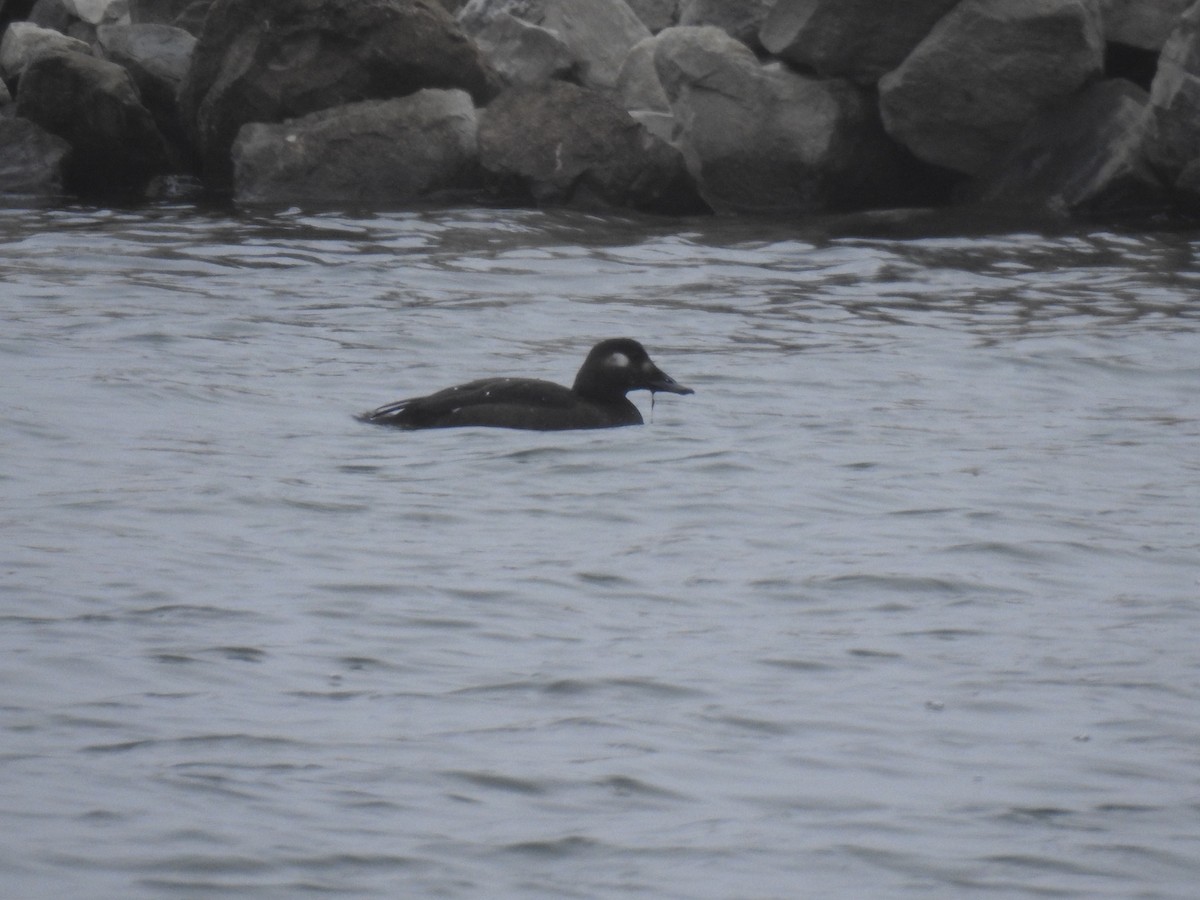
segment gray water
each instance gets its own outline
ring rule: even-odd
[[[1200,235],[1090,233],[911,239],[836,237],[783,225],[494,211],[247,217],[171,209],[7,212],[0,226],[0,396],[0,891],[5,899],[386,897],[499,898],[1195,898],[1200,875]],[[483,375],[528,375],[568,382],[594,339],[635,336],[694,397],[634,395],[649,423],[641,428],[549,434],[477,429],[408,433],[356,423],[353,412]]]

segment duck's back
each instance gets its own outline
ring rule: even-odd
[[[483,426],[538,430],[558,430],[608,427],[642,423],[642,417],[634,404],[622,396],[619,401],[599,402],[582,397],[569,388],[545,380],[518,378],[487,378],[466,383],[425,396],[403,400],[382,407],[361,417],[365,421],[412,429],[469,426]]]

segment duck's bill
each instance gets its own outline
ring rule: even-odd
[[[681,395],[689,395],[694,393],[694,389],[681,385],[669,376],[660,371],[653,377],[649,381],[645,386],[652,392],[668,392]]]

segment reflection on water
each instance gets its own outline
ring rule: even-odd
[[[1191,234],[1070,233],[903,237],[746,221],[665,220],[501,211],[250,218],[167,209],[12,213],[0,226],[3,548],[1,653],[6,894],[103,898],[361,896],[702,898],[832,896],[1192,897],[1197,879],[1198,675],[1192,636],[1200,620],[1200,418],[1196,242]],[[469,429],[408,434],[359,425],[350,415],[389,399],[485,375],[517,374],[568,382],[594,339],[631,335],[697,395],[636,399],[651,425],[614,431],[544,434]]]

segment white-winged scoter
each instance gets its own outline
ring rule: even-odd
[[[639,342],[626,338],[602,340],[591,349],[570,388],[545,380],[505,377],[476,380],[421,397],[399,400],[358,416],[361,421],[410,429],[481,426],[537,430],[587,429],[642,424],[644,420],[636,406],[626,396],[628,391],[642,389],[686,395],[694,391],[681,385],[657,367]]]

